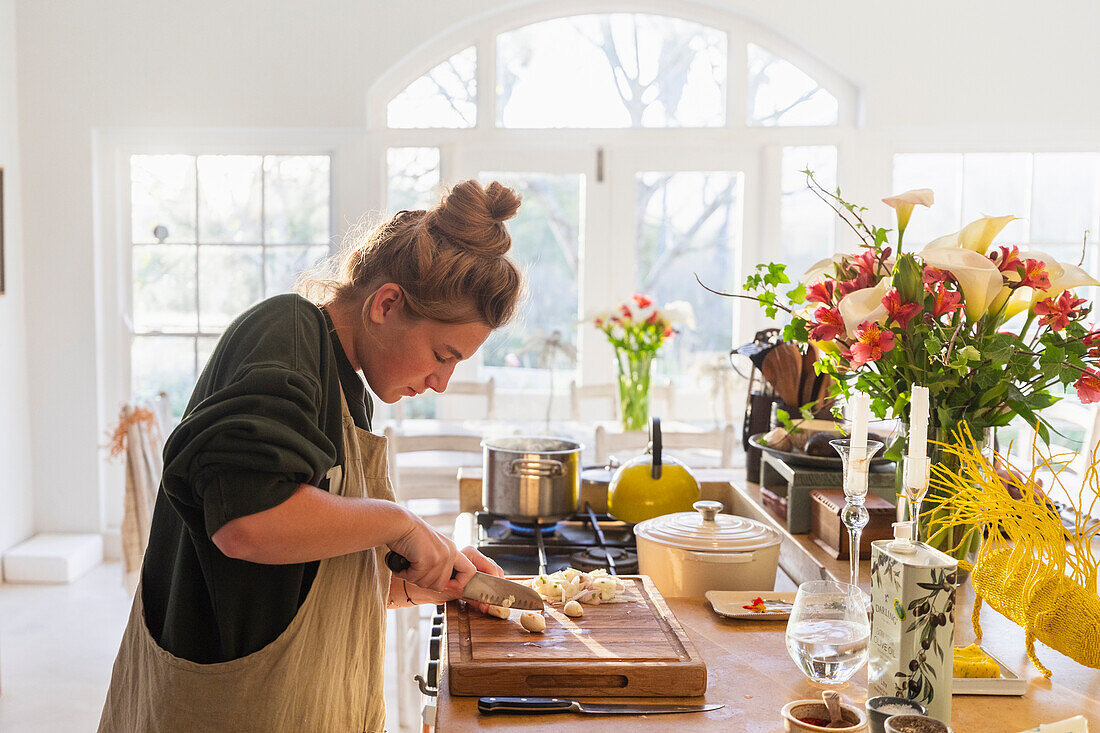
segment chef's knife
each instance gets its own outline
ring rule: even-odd
[[[463,589],[461,596],[464,600],[527,610],[543,610],[544,604],[542,597],[534,590],[518,583],[477,571],[474,576]],[[403,556],[393,551],[389,551],[385,558],[386,565],[395,573],[399,573],[411,567],[409,561]],[[452,571],[452,579],[457,575],[456,571]]]
[[[671,704],[609,704],[584,702],[571,699],[520,697],[481,697],[478,702],[478,710],[482,713],[540,714],[570,712],[592,714],[610,714],[635,715],[704,712],[719,709],[725,705],[714,704],[675,705]]]

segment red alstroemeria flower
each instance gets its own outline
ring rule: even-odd
[[[944,315],[953,315],[961,306],[961,292],[949,290],[941,284],[934,292],[933,311],[933,315],[938,318]]]
[[[647,323],[654,324],[659,320],[659,313],[655,310],[646,320]]]
[[[827,305],[832,303],[835,286],[835,281],[823,278],[816,280],[810,284],[807,290],[806,300],[809,302],[815,302],[822,303]]]
[[[840,282],[837,287],[838,292],[843,296],[853,292],[874,286],[876,283],[874,276],[866,272],[860,271],[854,279]]]
[[[623,319],[632,319],[632,314],[630,309],[625,303],[620,305],[619,310],[621,314]]]
[[[663,337],[667,338],[672,336],[676,332],[671,326],[666,328],[663,332]]]
[[[1014,272],[1024,265],[1019,255],[1019,249],[1015,246],[1010,247],[1006,246],[999,246],[1000,254],[994,253],[988,256],[997,266],[1002,273],[1010,272]]]
[[[644,295],[636,293],[632,295],[632,298],[639,308],[646,308],[650,307],[653,303],[652,299],[649,298]]]
[[[1094,326],[1090,326],[1090,331],[1083,339],[1083,343],[1089,350],[1089,356],[1096,357],[1100,357],[1100,330],[1095,330]]]
[[[901,297],[899,291],[895,288],[887,292],[881,301],[886,308],[889,315],[902,329],[907,328],[909,321],[921,310],[921,306],[916,303],[902,303]]]
[[[895,335],[891,330],[884,330],[875,322],[865,322],[856,329],[856,342],[851,346],[852,359],[851,363],[853,368],[858,368],[869,362],[881,359],[883,355],[891,350],[894,346]]]
[[[1049,290],[1051,285],[1049,274],[1043,261],[1035,259],[1026,259],[1023,263],[1024,272],[1018,287],[1031,287],[1040,290]]]
[[[1065,329],[1071,321],[1076,319],[1078,307],[1086,302],[1086,298],[1075,298],[1069,290],[1062,293],[1056,301],[1050,298],[1039,301],[1034,308],[1034,313],[1041,316],[1039,326],[1048,326],[1054,331],[1059,331]]]
[[[817,323],[810,332],[810,339],[817,341],[831,341],[844,333],[844,322],[837,308],[822,306],[817,309],[814,314]]]
[[[872,277],[876,274],[878,262],[876,254],[871,250],[868,249],[853,258],[853,262],[861,273],[864,273]]]
[[[932,286],[938,283],[944,282],[952,278],[951,274],[947,271],[929,266],[925,266],[922,276],[922,280],[927,289],[930,293],[933,289]]]
[[[1077,390],[1078,396],[1081,403],[1086,404],[1100,402],[1100,372],[1090,369],[1077,380],[1074,385]]]

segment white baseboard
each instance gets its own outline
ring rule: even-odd
[[[10,583],[70,583],[103,561],[104,554],[103,536],[99,534],[71,534],[41,533],[7,551],[3,556],[3,580]]]

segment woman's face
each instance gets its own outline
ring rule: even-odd
[[[438,393],[444,392],[458,362],[470,358],[490,335],[492,329],[480,322],[454,324],[411,318],[405,314],[402,292],[396,286],[386,285],[380,290],[372,302],[367,314],[368,330],[356,339],[355,349],[358,363],[373,393],[386,403],[395,403],[401,398],[420,394],[430,389]]]

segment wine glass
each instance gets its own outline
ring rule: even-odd
[[[908,518],[912,525],[912,541],[920,541],[919,530],[919,517],[923,501],[928,492],[931,460],[926,457],[911,458],[905,455],[902,488],[902,492],[906,499],[908,510]]]
[[[786,646],[791,657],[802,672],[813,683],[824,685],[838,685],[846,683],[867,661],[870,624],[865,603],[858,587],[835,581],[810,581],[799,586],[785,633]]]
[[[867,440],[865,448],[852,445],[852,441],[848,438],[829,441],[842,459],[844,490],[846,505],[841,515],[842,522],[848,529],[849,535],[850,574],[849,583],[858,587],[858,575],[860,548],[860,539],[863,529],[869,523],[869,514],[865,506],[868,487],[868,473],[872,457],[885,446],[881,441]]]

